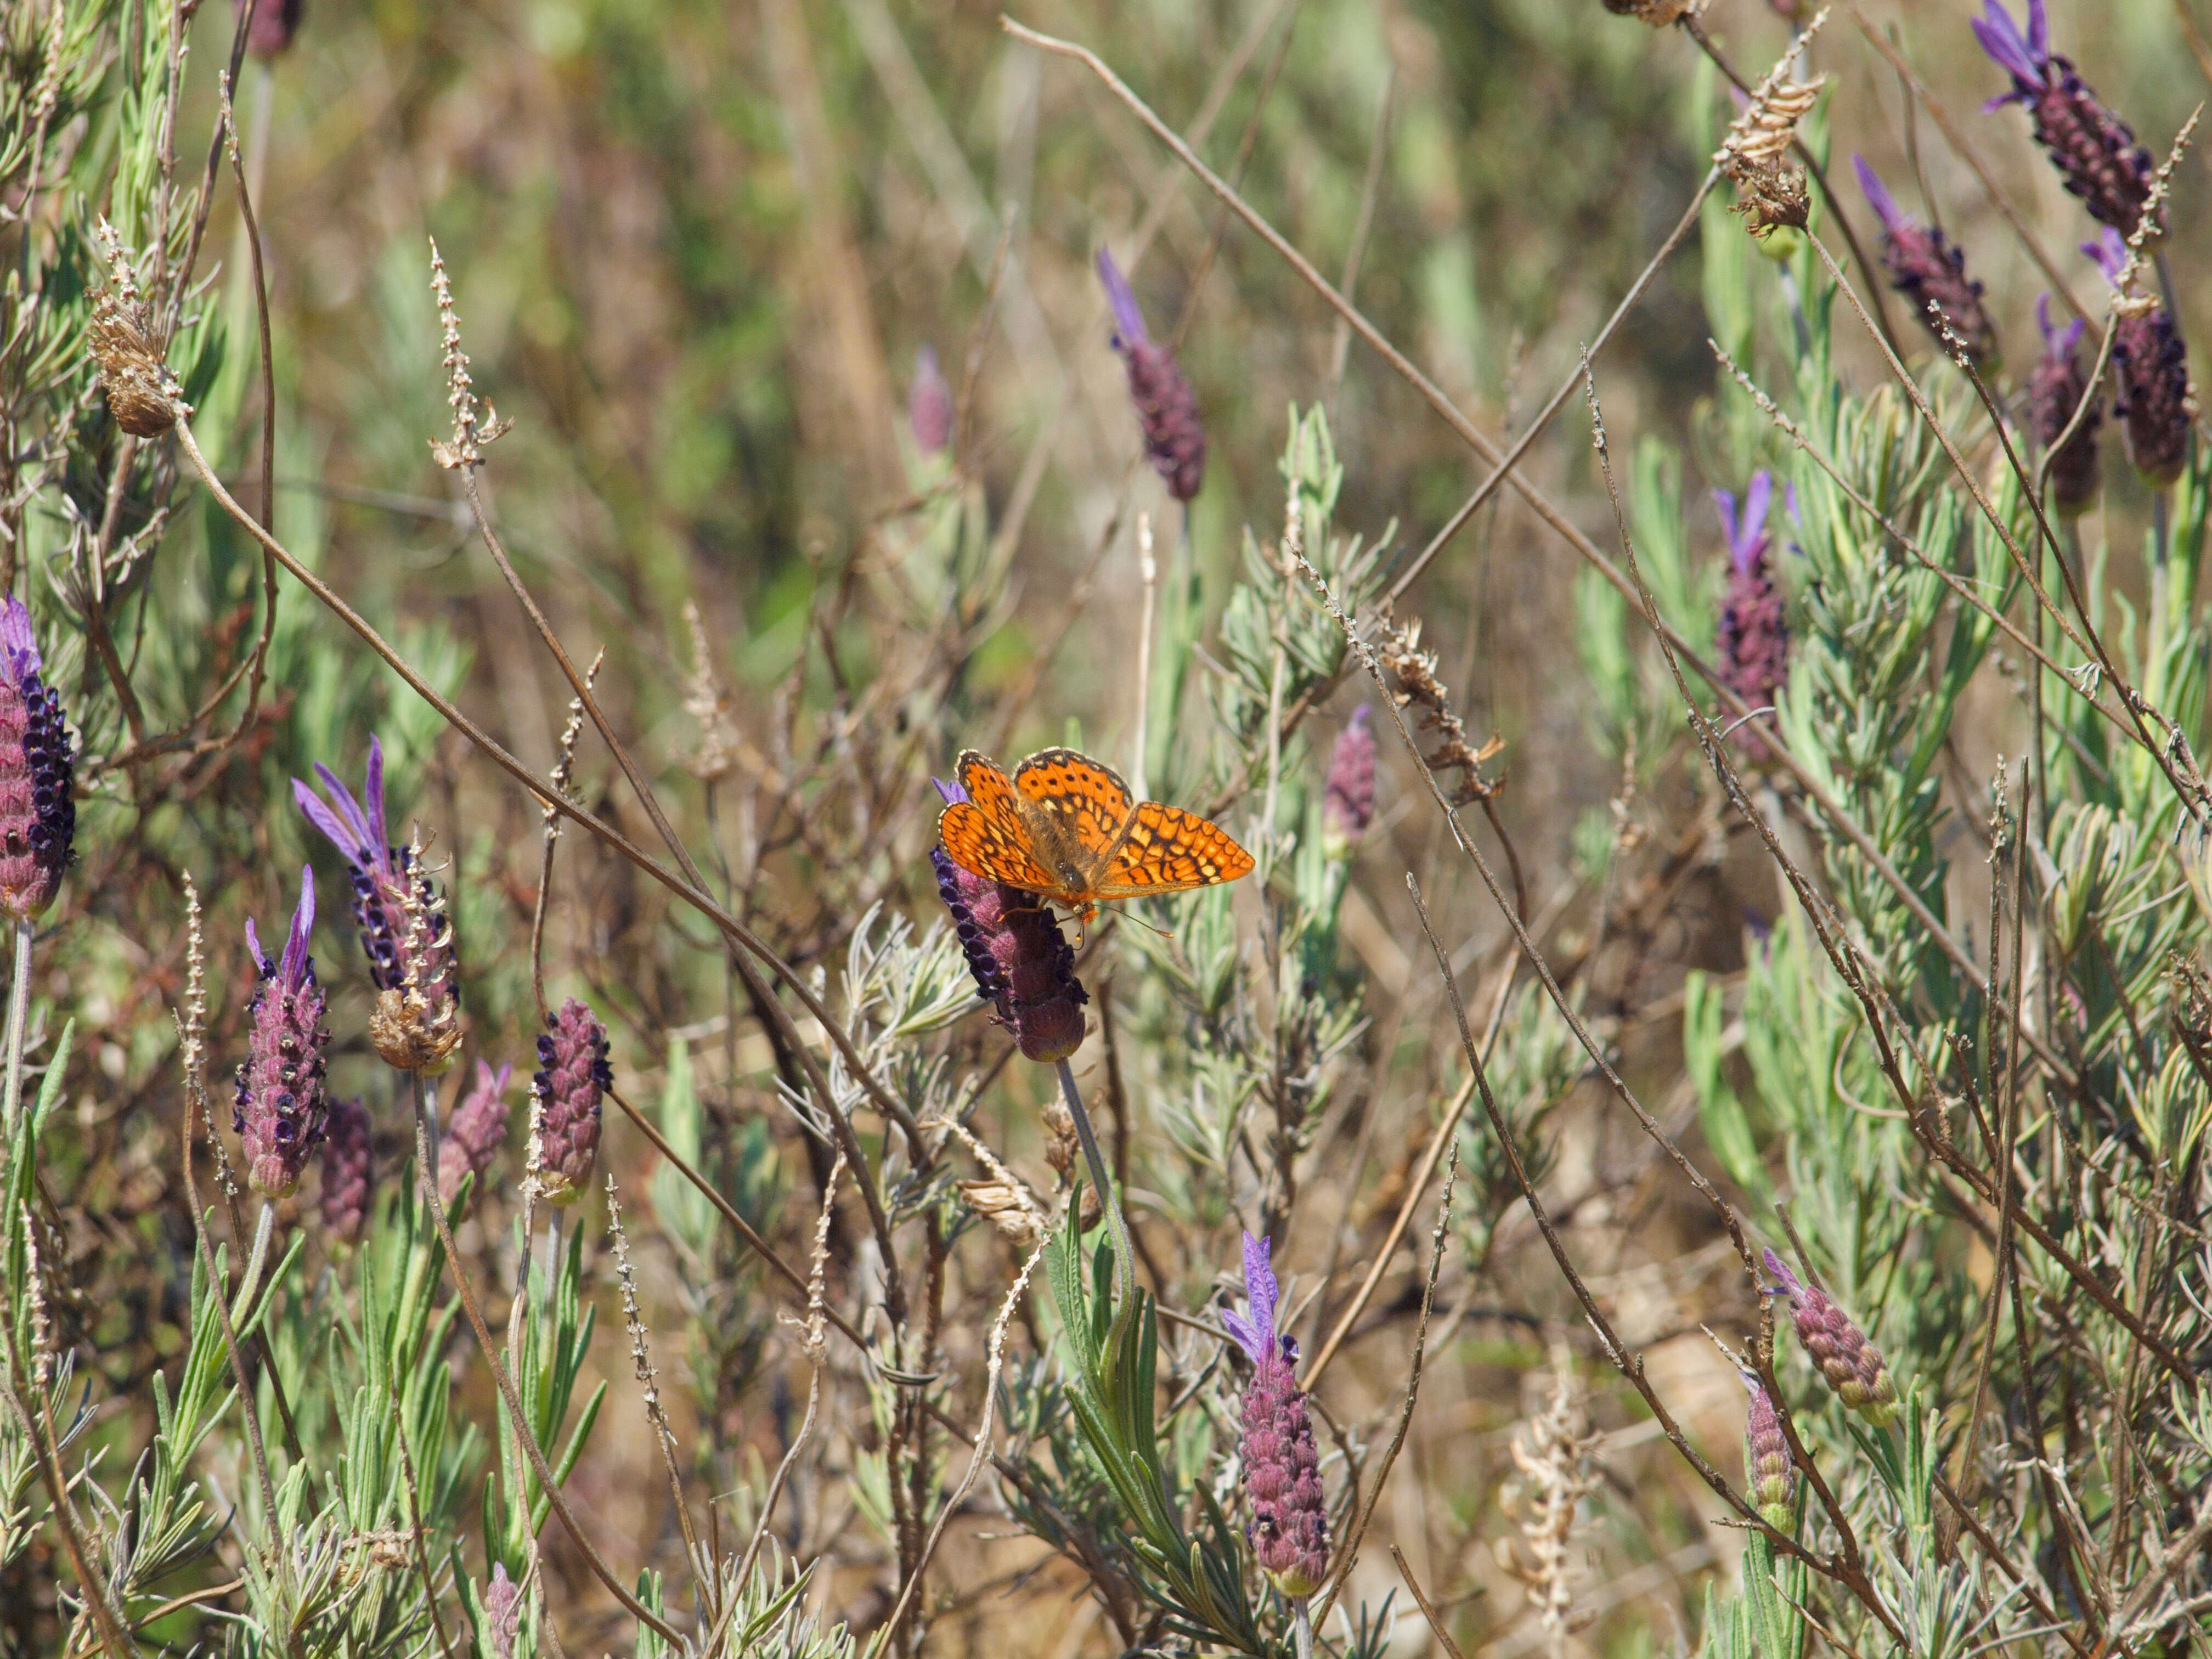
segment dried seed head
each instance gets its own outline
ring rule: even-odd
[[[1395,702],[1401,708],[1417,706],[1421,709],[1416,729],[1441,734],[1437,747],[1423,757],[1431,772],[1459,771],[1462,780],[1449,798],[1455,807],[1496,796],[1504,784],[1485,777],[1480,768],[1504,749],[1503,738],[1494,736],[1478,749],[1469,744],[1463,723],[1451,707],[1448,692],[1437,675],[1438,662],[1435,653],[1419,649],[1421,620],[1418,616],[1404,625],[1386,625],[1376,646],[1376,659],[1389,678]]]
[[[557,1206],[574,1203],[588,1183],[599,1145],[603,1094],[613,1085],[605,1030],[586,1005],[572,998],[547,1019],[548,1030],[537,1039],[540,1066],[533,1079],[534,1106],[533,1136],[541,1194]]]
[[[703,782],[715,782],[735,770],[743,743],[731,714],[731,700],[716,678],[702,617],[695,600],[686,598],[684,611],[692,645],[693,667],[685,684],[684,709],[698,725],[698,747],[685,762],[686,769]],[[571,717],[580,725],[581,709],[577,708]],[[573,748],[573,741],[564,744],[564,755]]]
[[[1048,1235],[1047,1223],[1032,1200],[1011,1182],[994,1180],[961,1180],[957,1185],[971,1208],[1004,1237],[1021,1249],[1030,1249],[1042,1243]]]
[[[1074,955],[1050,909],[1036,896],[969,872],[955,865],[940,847],[930,849],[938,884],[981,996],[994,1004],[999,1021],[1012,1028],[1024,1056],[1040,1062],[1054,1062],[1074,1054],[1083,1042],[1087,992],[1074,974]],[[938,780],[935,785],[947,803],[967,799],[959,786]]]
[[[2151,196],[2154,167],[2150,153],[2136,143],[2130,128],[2101,104],[2066,58],[2051,53],[2044,0],[2027,0],[2027,28],[2023,32],[2000,0],[1986,0],[1984,17],[1971,21],[1973,33],[1986,53],[2012,76],[2013,90],[1988,101],[1985,111],[2017,100],[2030,111],[2035,137],[2058,168],[2067,190],[2082,199],[2091,216],[2125,236],[2133,236]]]
[[[349,1245],[358,1241],[373,1206],[372,1119],[363,1102],[349,1097],[331,1102],[320,1164],[320,1219],[325,1233]]]
[[[302,867],[301,894],[280,960],[264,952],[252,921],[246,923],[246,941],[260,981],[249,1006],[249,1055],[237,1066],[234,1127],[241,1140],[249,1183],[266,1197],[283,1198],[293,1193],[311,1155],[325,1133],[325,1050],[331,1035],[322,1023],[325,1002],[307,948],[315,914],[313,869]]]
[[[1097,259],[1115,322],[1113,346],[1123,359],[1132,398],[1138,414],[1148,458],[1175,499],[1188,502],[1202,485],[1207,441],[1194,393],[1166,347],[1151,341],[1135,298],[1109,252],[1102,247]]]
[[[1774,1402],[1765,1391],[1756,1373],[1747,1370],[1741,1373],[1750,1395],[1746,1426],[1747,1451],[1746,1455],[1747,1478],[1754,1507],[1769,1525],[1784,1531],[1790,1524],[1795,1476],[1794,1464]]]
[[[1793,1323],[1807,1352],[1843,1402],[1877,1426],[1887,1424],[1898,1410],[1898,1394],[1883,1356],[1830,1296],[1802,1282],[1772,1249],[1764,1251],[1765,1264],[1779,1282],[1766,1292],[1787,1297],[1791,1305]]]
[[[909,389],[908,410],[910,433],[917,450],[924,456],[935,456],[951,448],[955,416],[954,396],[943,374],[934,348],[925,343],[918,351],[915,375]]]
[[[2117,319],[2112,356],[2116,386],[2115,410],[2122,421],[2129,457],[2145,483],[2155,490],[2176,483],[2186,463],[2189,434],[2197,411],[2190,380],[2185,345],[2170,313],[2156,300],[2128,297],[2124,291],[2134,265],[2120,233],[2107,228],[2098,241],[2081,245],[2115,286]]]
[[[95,298],[89,325],[89,349],[100,368],[101,381],[112,416],[123,431],[144,439],[168,432],[181,413],[190,413],[175,379],[165,365],[165,349],[150,307],[139,290],[131,260],[113,228],[102,217],[94,228],[109,263],[110,280]]]
[[[1937,226],[1923,226],[1900,209],[1878,175],[1863,156],[1853,157],[1863,191],[1883,227],[1881,256],[1894,288],[1911,300],[1923,325],[1948,349],[1940,328],[1946,322],[1964,344],[1968,357],[1978,368],[1994,364],[1998,356],[1996,335],[1982,302],[1983,284],[1966,277],[1964,254]]]
[[[1370,711],[1364,705],[1356,709],[1332,747],[1322,805],[1325,850],[1338,857],[1348,856],[1352,847],[1364,836],[1373,818],[1376,802],[1376,744],[1370,726]]]
[[[486,1061],[477,1060],[474,1087],[455,1108],[441,1144],[438,1177],[441,1203],[449,1206],[455,1203],[464,1176],[482,1177],[505,1142],[510,1113],[506,1094],[512,1075],[512,1066],[503,1065],[495,1073]]]
[[[1329,1555],[1325,1498],[1318,1472],[1318,1454],[1304,1395],[1296,1383],[1296,1340],[1275,1329],[1278,1283],[1271,1267],[1271,1242],[1245,1233],[1243,1241],[1248,1311],[1224,1313],[1223,1323],[1254,1365],[1242,1403],[1243,1485],[1254,1514],[1248,1531],[1260,1566],[1278,1591],[1292,1601],[1311,1596],[1326,1580]]]
[[[1514,1433],[1509,1449],[1519,1475],[1500,1504],[1518,1526],[1520,1550],[1514,1553],[1504,1539],[1497,1546],[1500,1562],[1524,1585],[1540,1626],[1554,1644],[1554,1650],[1580,1620],[1574,1614],[1579,1553],[1574,1548],[1583,1500],[1597,1483],[1591,1470],[1591,1453],[1599,1438],[1589,1431],[1570,1357],[1563,1346],[1554,1349],[1551,1398],[1546,1407],[1532,1411]]]
[[[1805,174],[1788,161],[1798,123],[1816,104],[1826,76],[1802,84],[1790,78],[1790,66],[1826,21],[1826,7],[1801,33],[1748,98],[1714,158],[1714,165],[1738,187],[1736,211],[1745,214],[1751,234],[1763,240],[1778,228],[1805,228],[1810,212]]]
[[[2101,391],[2091,400],[2080,424],[2063,447],[2055,449],[2081,406],[2088,386],[2078,354],[2086,325],[2079,317],[2057,330],[2051,325],[2048,294],[2039,296],[2037,314],[2045,348],[2029,381],[2030,422],[2039,447],[2051,453],[2048,480],[2051,507],[2063,517],[2077,517],[2094,504],[2100,489],[2099,434],[2105,414]]]
[[[41,680],[42,662],[25,605],[10,595],[0,602],[0,913],[21,921],[34,918],[51,904],[64,871],[72,860],[75,822],[73,750],[57,693]]]
[[[1045,1154],[1048,1164],[1055,1171],[1058,1189],[1064,1194],[1073,1187],[1082,1156],[1079,1134],[1073,1115],[1061,1098],[1055,1095],[1048,1098],[1041,1114],[1047,1135]],[[1080,1226],[1085,1232],[1099,1224],[1103,1212],[1102,1201],[1097,1188],[1086,1182],[1082,1189]]]

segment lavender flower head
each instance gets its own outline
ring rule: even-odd
[[[926,343],[918,351],[915,375],[908,392],[908,410],[910,433],[917,449],[925,456],[935,456],[951,447],[955,416],[954,396],[943,374],[934,349]]]
[[[1712,492],[1730,554],[1729,583],[1720,620],[1719,650],[1723,681],[1753,708],[1769,706],[1787,678],[1789,639],[1784,597],[1770,570],[1771,538],[1765,526],[1772,499],[1771,476],[1764,468],[1753,473],[1739,512],[1736,498],[1724,489]],[[1753,758],[1764,759],[1764,744],[1747,732],[1740,737]]]
[[[981,996],[994,1004],[998,1021],[1012,1028],[1022,1054],[1035,1061],[1052,1063],[1073,1054],[1083,1042],[1087,993],[1075,975],[1073,952],[1048,906],[1036,896],[975,874],[954,864],[941,846],[931,848],[931,858],[938,884]],[[933,780],[947,804],[968,799],[959,784]]]
[[[1832,1298],[1819,1288],[1805,1285],[1773,1249],[1764,1250],[1764,1262],[1779,1282],[1765,1293],[1785,1296],[1790,1301],[1793,1323],[1805,1350],[1846,1407],[1857,1411],[1876,1427],[1887,1424],[1898,1410],[1898,1395],[1884,1357]]]
[[[284,1198],[294,1191],[311,1155],[325,1133],[325,1049],[331,1036],[322,1023],[325,1002],[307,948],[316,913],[313,869],[302,867],[301,894],[281,957],[272,960],[263,949],[252,921],[246,921],[246,943],[260,980],[249,1006],[249,1055],[237,1066],[234,1130],[241,1139],[248,1182],[267,1198]]]
[[[1114,348],[1122,357],[1149,459],[1175,499],[1187,502],[1198,494],[1204,474],[1206,440],[1194,393],[1166,347],[1152,342],[1136,300],[1109,251],[1101,248],[1097,262],[1115,319]]]
[[[521,1607],[520,1586],[509,1577],[502,1563],[495,1563],[491,1577],[483,1592],[483,1609],[495,1659],[513,1659],[518,1633]]]
[[[0,603],[0,913],[26,921],[42,913],[54,897],[63,872],[74,857],[73,751],[57,693],[42,683],[42,663],[27,606],[11,595]]]
[[[259,58],[270,61],[290,47],[303,21],[304,0],[255,0],[246,41],[248,50]]]
[[[1261,1569],[1279,1592],[1293,1602],[1311,1596],[1325,1580],[1329,1558],[1325,1499],[1318,1472],[1318,1454],[1304,1396],[1296,1382],[1296,1340],[1275,1330],[1278,1285],[1271,1267],[1271,1243],[1244,1233],[1243,1260],[1249,1312],[1225,1312],[1222,1322],[1255,1366],[1242,1406],[1243,1481],[1254,1515],[1248,1532]]]
[[[455,1108],[441,1144],[438,1175],[441,1203],[449,1206],[456,1201],[464,1176],[482,1177],[505,1141],[510,1110],[505,1096],[512,1077],[512,1066],[503,1064],[496,1073],[481,1058],[477,1064],[475,1085]]]
[[[2190,381],[2185,348],[2172,316],[2160,303],[2148,307],[2120,307],[2111,353],[2117,390],[2114,410],[2122,420],[2129,457],[2147,484],[2155,490],[2172,486],[2185,466],[2189,434],[2197,412]],[[2117,287],[2130,258],[2120,234],[2107,228],[2097,241],[2081,245]]]
[[[380,997],[371,1033],[380,1056],[402,1070],[434,1072],[444,1070],[459,1043],[458,963],[443,896],[421,868],[415,848],[392,843],[387,836],[380,743],[372,736],[362,802],[327,767],[317,763],[314,769],[330,799],[327,802],[301,781],[294,779],[295,799],[306,817],[330,840],[350,866],[353,913]]]
[[[2086,326],[2079,317],[2059,329],[2051,327],[2048,294],[2039,296],[2037,315],[2045,349],[2028,382],[2030,422],[2039,447],[2051,454],[2047,480],[2051,507],[2063,518],[2077,517],[2095,502],[2100,485],[2098,437],[2104,415],[2102,392],[2090,402],[2081,424],[2063,448],[2056,448],[2087,392],[2087,378],[2079,360],[2079,348]]]
[[[320,1218],[325,1233],[345,1243],[357,1243],[373,1205],[372,1121],[365,1105],[359,1099],[345,1098],[331,1101],[325,1124],[325,1135],[320,1161]]]
[[[1778,1530],[1786,1530],[1790,1522],[1795,1477],[1794,1464],[1775,1405],[1754,1371],[1740,1372],[1751,1396],[1746,1420],[1747,1477],[1753,1506],[1763,1519]]]
[[[2029,109],[2036,140],[2049,154],[2069,191],[2082,198],[2092,216],[2126,235],[2133,234],[2148,198],[2154,171],[2151,154],[2137,143],[2130,129],[2102,105],[2067,58],[2051,53],[2045,0],[2028,0],[2024,33],[1999,0],[1986,0],[1984,16],[1972,21],[1972,32],[1986,53],[2012,77],[2013,89],[1988,101],[1985,111],[2017,100]]]
[[[1373,820],[1376,801],[1376,744],[1370,725],[1370,710],[1364,704],[1355,710],[1332,748],[1322,804],[1323,847],[1332,856],[1345,857],[1364,834]]]
[[[603,1094],[613,1086],[605,1030],[586,1005],[572,998],[547,1019],[548,1030],[537,1039],[540,1066],[532,1080],[536,1103],[533,1133],[540,1194],[550,1202],[562,1207],[577,1200],[588,1183],[599,1145]]]
[[[1963,343],[1966,356],[1978,368],[1995,362],[1998,354],[1996,333],[1982,303],[1983,285],[1966,277],[1964,253],[1936,225],[1923,226],[1899,207],[1884,184],[1863,157],[1853,156],[1863,191],[1883,226],[1882,258],[1894,288],[1911,300],[1921,321],[1949,354],[1950,348],[1940,331],[1938,315]]]

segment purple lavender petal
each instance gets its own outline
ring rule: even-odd
[[[1772,483],[1771,473],[1764,468],[1755,471],[1747,488],[1732,551],[1738,568],[1748,569],[1765,540],[1765,524],[1771,504]]]
[[[302,781],[293,780],[295,799],[305,816],[328,838],[349,862],[365,870],[375,866],[379,851],[369,841],[368,824],[351,793],[328,768],[318,762],[313,769],[332,799],[328,804]]]
[[[292,921],[280,968],[281,980],[287,987],[297,988],[304,973],[307,959],[307,946],[315,919],[316,894],[312,865],[303,865],[301,896]]]
[[[1124,352],[1149,343],[1149,337],[1142,314],[1133,295],[1108,249],[1102,247],[1097,254],[1097,266],[1109,300],[1115,323],[1115,348]]]
[[[9,660],[10,677],[19,686],[27,676],[42,670],[42,659],[32,630],[29,611],[21,600],[10,595],[0,609],[0,649],[4,649]]]
[[[933,777],[932,781],[946,804],[963,803],[969,800],[968,793],[960,784]]]
[[[2039,0],[2029,0],[2029,35],[2024,37],[2005,8],[1996,0],[1987,0],[1984,18],[1972,21],[1970,27],[1986,54],[2019,81],[2030,83],[2040,82],[2047,58],[2047,27]],[[1992,101],[2002,104],[2020,94],[2016,93]]]
[[[245,931],[250,955],[258,973],[270,961],[260,945],[253,920],[249,917],[245,923]]]
[[[383,761],[380,740],[372,733],[366,775],[364,793],[368,813],[368,828],[370,842],[380,860],[388,857],[389,837],[386,828],[383,779]]]
[[[2100,233],[2097,240],[2079,244],[2080,250],[2094,260],[2109,282],[2117,283],[2129,258],[2126,242],[2116,229],[2107,226]]]
[[[1721,522],[1724,538],[1732,552],[1736,544],[1738,533],[1737,503],[1735,495],[1727,489],[1717,488],[1711,492]]]
[[[1894,232],[1906,218],[1883,182],[1863,156],[1854,154],[1853,162],[1866,197],[1887,230]]]

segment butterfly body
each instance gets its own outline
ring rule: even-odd
[[[951,861],[971,872],[1066,906],[1085,920],[1104,902],[1185,890],[1239,878],[1255,867],[1252,856],[1216,824],[1159,802],[1138,802],[1112,769],[1071,749],[1043,750],[1023,761],[1011,775],[973,750],[960,755],[956,774],[968,799],[948,804],[940,817],[940,838]]]

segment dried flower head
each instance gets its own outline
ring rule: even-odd
[[[138,288],[131,262],[115,229],[102,217],[94,227],[109,264],[109,281],[95,297],[89,325],[89,349],[100,366],[101,382],[112,416],[123,431],[138,437],[155,437],[168,431],[190,407],[182,402],[179,384],[165,363],[165,347],[151,307]]]
[[[2078,350],[2085,331],[2084,320],[2077,317],[2062,328],[2052,328],[2048,294],[2039,296],[2037,316],[2045,349],[2029,380],[2030,422],[2039,447],[2051,454],[2048,476],[2051,506],[2063,517],[2077,517],[2095,502],[2100,485],[2098,437],[2105,414],[2102,392],[2090,400],[2078,428],[2062,447],[2055,447],[2066,433],[2088,389]]]
[[[2047,151],[2069,191],[2082,199],[2092,216],[2125,236],[2133,235],[2151,194],[2154,164],[2148,151],[2136,143],[2130,129],[2101,104],[2067,58],[2051,53],[2045,0],[2028,0],[2024,33],[1999,0],[1986,0],[1984,17],[1971,21],[1974,34],[1986,53],[2013,78],[2013,89],[1988,101],[1985,111],[2017,100],[2031,113],[2035,140]]]
[[[1279,1288],[1271,1267],[1271,1243],[1246,1232],[1243,1237],[1247,1313],[1225,1312],[1222,1322],[1255,1366],[1242,1402],[1243,1485],[1254,1514],[1248,1531],[1259,1564],[1271,1583],[1293,1602],[1312,1595],[1325,1582],[1329,1556],[1326,1504],[1318,1471],[1318,1455],[1304,1395],[1296,1383],[1296,1340],[1278,1333],[1274,1318]]]
[[[1793,1323],[1805,1350],[1846,1407],[1857,1411],[1877,1427],[1887,1424],[1897,1414],[1898,1394],[1883,1356],[1826,1292],[1802,1282],[1773,1249],[1764,1251],[1764,1262],[1779,1282],[1765,1293],[1788,1297],[1791,1305]]]
[[[1540,1626],[1555,1646],[1574,1628],[1577,1554],[1573,1547],[1583,1500],[1597,1483],[1591,1470],[1591,1452],[1599,1437],[1589,1432],[1569,1355],[1561,1347],[1553,1353],[1553,1383],[1548,1405],[1529,1415],[1516,1430],[1509,1448],[1518,1474],[1503,1505],[1520,1532],[1518,1553],[1501,1539],[1498,1547],[1500,1561],[1523,1584]]]
[[[331,842],[350,867],[353,912],[380,998],[374,1031],[380,1054],[403,1070],[437,1071],[448,1062],[459,1042],[458,963],[444,899],[422,867],[420,845],[396,846],[387,837],[380,742],[372,736],[362,802],[319,762],[313,769],[330,799],[294,779],[295,799],[306,817]]]
[[[279,1198],[291,1194],[325,1130],[325,1050],[331,1035],[322,1023],[325,1002],[307,948],[316,912],[313,869],[302,867],[301,896],[281,958],[272,958],[263,950],[252,921],[246,922],[246,942],[260,981],[249,1006],[248,1057],[237,1066],[234,1128],[241,1139],[249,1184],[266,1197]]]
[[[1347,856],[1351,848],[1365,833],[1373,819],[1376,802],[1376,746],[1370,723],[1370,710],[1364,705],[1357,708],[1333,745],[1325,783],[1322,812],[1325,848],[1336,856]]]
[[[599,1146],[603,1094],[613,1086],[605,1030],[585,1004],[572,998],[547,1019],[548,1030],[537,1039],[540,1066],[533,1077],[533,1142],[541,1195],[557,1206],[574,1203],[588,1183]]]
[[[1789,638],[1784,596],[1769,568],[1772,541],[1765,527],[1772,497],[1771,476],[1763,468],[1753,474],[1740,509],[1733,493],[1719,489],[1712,492],[1729,550],[1729,579],[1719,625],[1719,651],[1723,681],[1753,708],[1769,707],[1787,678]],[[1757,761],[1765,759],[1764,745],[1753,733],[1739,733],[1746,752]]]
[[[2129,457],[2145,483],[2155,489],[2172,485],[2185,466],[2189,434],[2197,411],[2190,381],[2185,348],[2171,313],[2158,301],[2128,297],[2124,291],[2132,279],[2130,250],[2118,232],[2107,228],[2096,242],[2081,244],[2122,296],[2116,302],[2117,319],[2112,356],[2116,386],[2115,410],[2122,421]]]
[[[924,456],[935,456],[951,448],[955,416],[954,398],[933,348],[925,343],[918,351],[915,375],[908,392],[908,411],[910,433],[917,450]]]
[[[1056,1095],[1048,1098],[1040,1113],[1047,1137],[1044,1151],[1047,1162],[1055,1173],[1057,1190],[1064,1195],[1073,1187],[1083,1156],[1079,1132],[1073,1115],[1062,1099]],[[1082,1188],[1079,1224],[1085,1232],[1097,1225],[1103,1214],[1102,1200],[1097,1187],[1085,1180]]]
[[[1992,364],[1998,356],[1996,334],[1983,305],[1983,284],[1966,277],[1964,254],[1937,226],[1923,226],[1902,210],[1863,156],[1852,158],[1863,190],[1883,228],[1881,256],[1894,288],[1911,300],[1922,323],[1943,344],[1941,325],[1946,323],[1964,343],[1967,356],[1978,367]]]
[[[372,1120],[364,1103],[355,1097],[331,1101],[325,1124],[325,1136],[320,1160],[320,1218],[324,1232],[342,1243],[357,1243],[373,1205]]]
[[[1033,1060],[1049,1063],[1073,1055],[1083,1042],[1087,993],[1074,973],[1074,954],[1050,908],[1035,896],[993,881],[957,866],[939,846],[932,848],[930,855],[939,888],[981,996],[994,1004],[999,1022],[1013,1028],[1021,1053]],[[948,804],[967,799],[961,786],[936,779],[936,787]]]
[[[1451,707],[1448,691],[1439,678],[1437,656],[1419,647],[1421,619],[1417,616],[1406,624],[1387,624],[1376,643],[1376,658],[1389,677],[1399,708],[1418,706],[1422,711],[1415,729],[1440,733],[1437,747],[1422,757],[1431,772],[1458,770],[1462,779],[1449,798],[1455,807],[1496,796],[1504,787],[1502,782],[1486,778],[1480,768],[1504,749],[1503,738],[1494,736],[1478,749],[1469,744],[1463,723]]]
[[[686,598],[684,614],[690,632],[693,655],[693,668],[685,683],[684,707],[699,726],[697,749],[685,761],[686,769],[703,782],[718,781],[736,769],[744,743],[731,714],[731,700],[714,674],[713,657],[702,614],[695,600]],[[580,726],[582,716],[580,699],[570,718]],[[563,756],[573,753],[573,738],[564,734]]]
[[[1809,216],[1809,199],[1805,174],[1786,159],[1796,139],[1797,124],[1816,104],[1826,76],[1802,84],[1790,78],[1790,67],[1828,15],[1824,7],[1747,100],[1714,158],[1714,165],[1738,187],[1735,210],[1746,216],[1749,232],[1762,240],[1781,227],[1804,229]]]
[[[72,860],[75,823],[73,749],[57,694],[41,678],[43,665],[26,605],[11,595],[0,601],[0,913],[20,921],[36,917],[52,902],[63,872]]]
[[[961,1180],[957,1184],[960,1194],[979,1217],[1018,1249],[1028,1250],[1042,1243],[1048,1236],[1047,1221],[1033,1198],[1009,1181]]]
[[[1746,1423],[1746,1468],[1753,1506],[1768,1524],[1781,1531],[1790,1527],[1795,1480],[1794,1464],[1776,1407],[1756,1373],[1747,1370],[1740,1372],[1750,1395]]]
[[[1196,495],[1202,483],[1207,442],[1194,394],[1168,349],[1150,340],[1137,301],[1109,251],[1101,248],[1097,262],[1115,319],[1114,348],[1122,357],[1149,459],[1175,499],[1187,502]]]
[[[486,1061],[477,1060],[474,1086],[454,1109],[440,1147],[438,1182],[441,1202],[449,1206],[455,1202],[465,1176],[483,1176],[505,1141],[510,1113],[506,1094],[512,1075],[512,1066],[503,1065],[495,1073]]]

